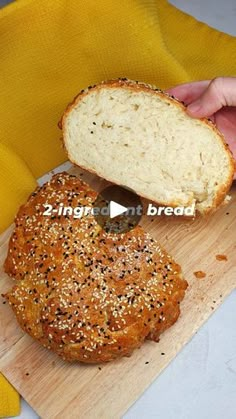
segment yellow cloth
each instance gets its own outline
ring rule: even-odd
[[[21,0],[2,9],[0,13],[0,137],[1,148],[0,195],[1,203],[0,231],[6,228],[12,220],[19,205],[34,187],[36,178],[66,160],[66,156],[59,141],[61,134],[57,127],[57,123],[67,103],[82,88],[102,80],[121,76],[156,84],[163,89],[186,81],[209,78],[213,78],[218,75],[236,75],[236,38],[224,34],[212,29],[173,7],[164,0],[39,0]]]
[[[5,378],[4,376],[0,374],[0,417],[16,416],[20,414],[20,398],[18,393],[17,392],[10,384]]]

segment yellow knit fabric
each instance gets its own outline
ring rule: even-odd
[[[4,376],[0,374],[0,417],[4,418],[10,416],[16,416],[20,414],[20,397],[16,390],[15,390],[5,378]]]
[[[35,0],[20,0],[0,10],[0,167],[0,206],[1,210],[0,231],[2,231],[13,221],[13,217],[19,206],[34,187],[36,178],[66,160],[66,156],[59,141],[61,135],[57,123],[67,103],[82,88],[105,79],[119,77],[126,77],[155,84],[163,89],[186,81],[213,78],[218,75],[236,75],[236,39],[213,29],[199,22],[172,6],[165,0]],[[3,387],[3,378],[0,379],[0,392]],[[13,398],[10,406],[14,407]],[[0,415],[4,414],[0,407]]]

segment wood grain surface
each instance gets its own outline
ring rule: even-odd
[[[125,412],[169,363],[236,286],[236,184],[231,191],[232,199],[229,205],[221,208],[211,217],[190,220],[167,217],[143,217],[142,222],[143,227],[166,248],[181,265],[189,286],[184,300],[181,305],[181,315],[176,324],[162,335],[159,343],[147,342],[129,358],[122,359],[105,365],[83,365],[78,363],[68,364],[30,338],[21,331],[8,304],[3,304],[3,298],[0,296],[0,370],[42,418],[85,419],[111,419],[120,418]],[[13,282],[3,271],[2,265],[6,256],[9,237],[12,231],[12,226],[0,236],[0,294],[9,289]],[[97,177],[74,167],[69,173],[82,174],[82,178],[98,191],[108,183]],[[200,270],[207,275],[200,279],[193,274]],[[219,260],[216,255],[226,255],[227,260]]]

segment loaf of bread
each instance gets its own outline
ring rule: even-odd
[[[184,104],[156,88],[145,84],[124,79],[119,79],[102,83],[82,91],[67,108],[61,120],[61,125],[63,132],[63,141],[70,160],[77,165],[117,184],[129,187],[141,196],[165,206],[187,206],[194,205],[197,212],[204,214],[212,212],[223,202],[229,199],[227,195],[233,180],[234,170],[234,160],[222,135],[211,121],[206,119],[195,119],[188,116]]]
[[[56,210],[60,204],[65,207],[92,206],[97,196],[96,192],[78,178],[67,173],[54,175],[51,181],[40,187],[30,196],[26,204],[21,207],[15,219],[15,228],[10,240],[8,253],[5,263],[5,271],[15,279],[15,285],[4,297],[8,300],[22,329],[47,348],[55,352],[64,359],[71,361],[75,360],[87,363],[109,361],[122,356],[128,356],[147,339],[158,341],[160,334],[176,321],[180,313],[179,305],[184,296],[187,283],[183,278],[181,268],[164,249],[139,226],[127,233],[117,234],[105,233],[99,226],[91,213],[79,219],[75,219],[72,215],[61,216],[53,210],[50,215],[42,215],[45,211],[45,204],[50,205]]]

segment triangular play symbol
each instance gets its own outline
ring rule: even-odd
[[[115,217],[124,213],[128,210],[128,208],[114,201],[110,201],[109,208],[110,219],[111,218],[115,218]]]

